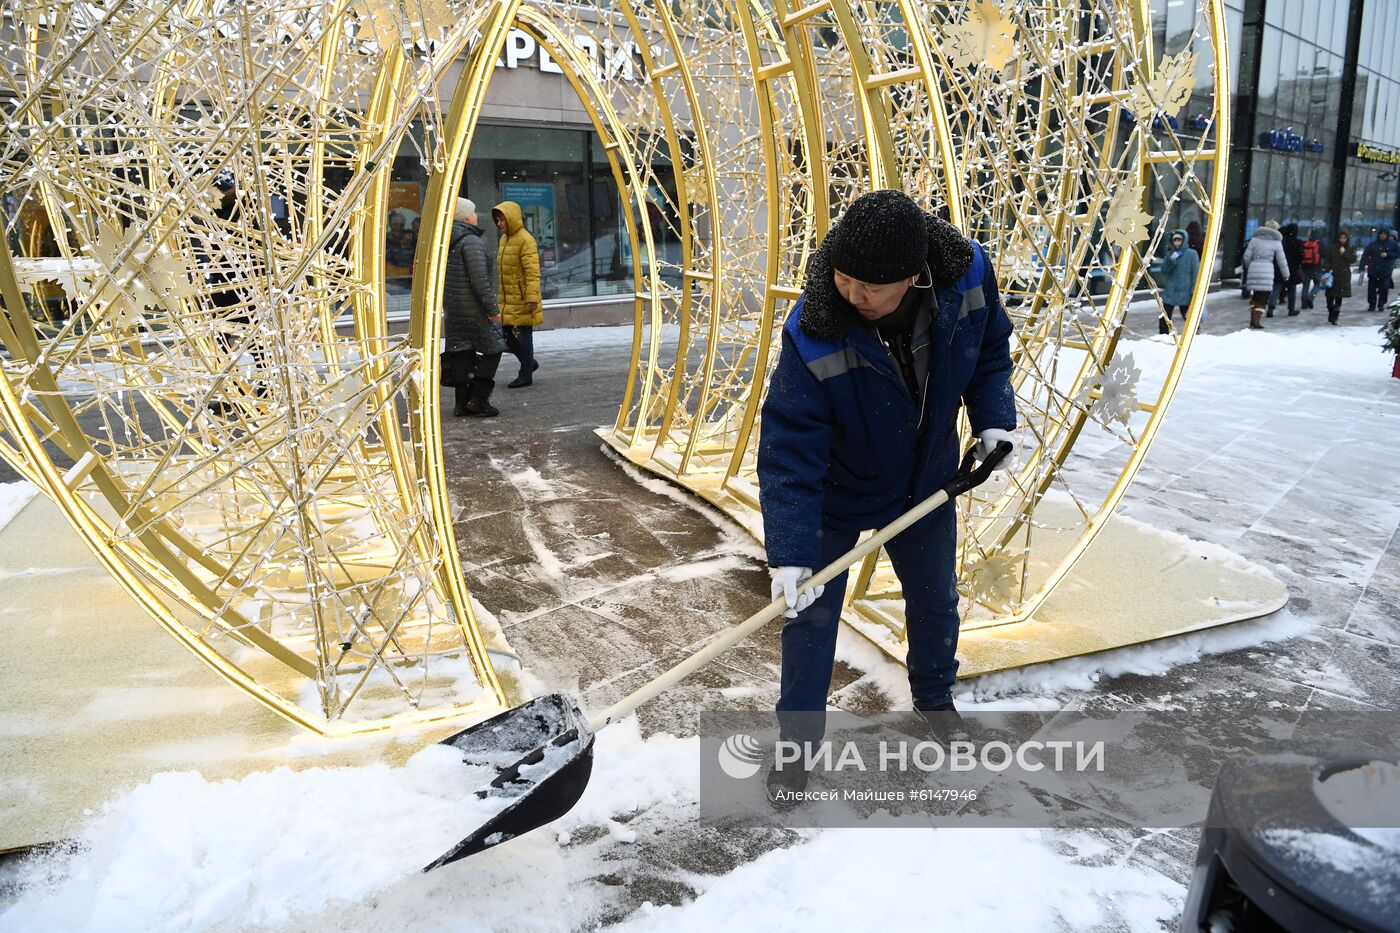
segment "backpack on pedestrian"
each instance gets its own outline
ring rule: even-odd
[[[1303,265],[1308,266],[1313,266],[1321,264],[1322,257],[1320,240],[1310,239],[1303,243]]]

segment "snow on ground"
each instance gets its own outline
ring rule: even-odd
[[[1186,634],[1138,645],[985,675],[958,685],[964,688],[956,698],[958,702],[985,708],[982,704],[990,700],[1041,696],[1074,690],[1091,690],[1102,678],[1130,674],[1157,675],[1212,654],[1220,654],[1256,645],[1304,636],[1314,628],[1314,624],[1285,610],[1268,617]]]
[[[619,819],[656,807],[680,820],[694,820],[698,788],[698,739],[656,734],[643,741],[634,718],[599,733],[590,789],[569,814],[546,829],[422,877],[419,870],[470,832],[489,811],[473,800],[472,791],[484,785],[490,772],[463,766],[454,749],[430,745],[399,769],[380,764],[354,768],[277,769],[234,780],[209,782],[193,771],[163,773],[109,801],[91,820],[71,851],[29,860],[17,881],[29,887],[0,918],[0,929],[93,931],[208,930],[307,923],[371,905],[380,911],[351,926],[391,925],[396,931],[440,924],[446,929],[569,929],[597,905],[565,902],[564,893],[598,871],[592,848],[568,846],[571,833],[588,826],[606,826],[610,845],[629,845],[636,837]]]
[[[762,560],[766,557],[763,548],[754,541],[751,535],[726,516],[704,502],[697,496],[661,478],[644,472],[623,458],[607,445],[601,445],[600,451],[615,462],[632,479],[642,488],[665,497],[694,511],[715,526],[721,533],[723,542],[720,548],[729,554],[740,555]]]
[[[3,529],[38,492],[38,488],[27,481],[0,484],[0,529]]]
[[[27,881],[38,882],[0,920],[9,929],[137,930],[153,922],[162,928],[213,929],[234,923],[276,925],[301,912],[318,912],[342,901],[353,901],[416,870],[456,842],[472,824],[470,789],[490,772],[465,769],[453,749],[431,745],[399,770],[380,764],[356,768],[275,769],[238,780],[208,781],[195,771],[165,772],[109,802],[91,819],[77,842],[80,851],[68,861],[61,855],[33,861]]]
[[[404,766],[269,771],[235,781],[207,781],[194,771],[164,773],[117,796],[90,819],[75,849],[30,860],[21,868],[21,890],[0,918],[0,929],[198,930],[252,925],[341,929],[556,930],[592,927],[607,911],[610,890],[593,881],[639,843],[639,829],[693,828],[697,817],[699,740],[662,734],[643,738],[634,719],[600,732],[590,788],[575,810],[552,826],[427,876],[416,871],[471,828],[473,775],[442,748],[428,748]],[[719,925],[778,931],[927,927],[958,929],[1156,929],[1174,925],[1184,892],[1179,883],[1129,857],[1133,844],[1112,834],[1024,830],[903,830],[805,830],[787,847],[771,851],[723,875],[685,875],[697,898],[678,907],[645,906],[625,920],[626,930],[712,929]],[[1268,619],[978,679],[959,698],[980,708],[1054,708],[1061,693],[1096,689],[1099,678],[1131,672],[1157,674],[1208,655],[1309,633],[1313,623],[1284,612]],[[1241,333],[1198,337],[1187,373],[1242,365],[1261,371],[1389,372],[1372,328],[1336,328],[1295,334]],[[843,631],[838,654],[896,706],[909,700],[904,671],[862,640]],[[698,509],[726,533],[726,547],[697,557],[697,567],[717,572],[759,552],[737,527],[703,505]],[[537,334],[538,343],[565,352],[630,341],[630,327]],[[568,493],[549,478],[502,465],[526,499]],[[1142,368],[1167,366],[1173,347],[1152,338],[1124,343]],[[0,486],[0,527],[34,491],[25,483]],[[695,508],[695,498],[623,465],[643,485]]]
[[[739,924],[745,930],[995,930],[1088,929],[1110,925],[1136,931],[1157,929],[1172,922],[1180,910],[1180,887],[1160,874],[1108,859],[1110,847],[1090,834],[1021,830],[886,830],[842,829],[808,833],[800,846],[772,851],[724,876],[704,880],[703,893],[693,902],[678,908],[645,906],[619,929],[627,931],[711,931]]]
[[[1380,334],[1373,327],[1337,327],[1284,333],[1241,330],[1222,335],[1199,334],[1193,341],[1185,371],[1185,378],[1222,366],[1248,366],[1272,373],[1285,373],[1302,370],[1348,374],[1374,373],[1379,378],[1389,378],[1391,358],[1383,349]],[[1142,384],[1159,385],[1176,351],[1176,344],[1163,336],[1121,342],[1119,354],[1131,353],[1142,374]]]
[[[574,352],[625,345],[630,345],[633,339],[633,326],[629,324],[544,330],[535,330],[534,340],[537,353],[550,352]],[[670,324],[662,326],[661,339],[663,344],[675,345],[679,338],[679,325]],[[642,340],[644,344],[650,339],[650,326],[642,329]]]
[[[448,749],[430,746],[399,770],[384,766],[294,771],[284,768],[235,781],[207,782],[195,772],[164,773],[113,800],[88,824],[75,855],[56,855],[30,862],[21,881],[31,885],[0,919],[0,928],[122,931],[223,929],[253,926],[308,928],[332,922],[342,929],[561,930],[585,926],[604,906],[596,887],[584,883],[612,858],[607,852],[636,843],[631,817],[646,812],[650,831],[696,819],[699,740],[658,734],[643,740],[634,718],[600,732],[590,788],[572,812],[550,827],[425,876],[416,870],[452,844],[472,823],[467,787],[472,776]],[[713,929],[717,921],[742,917],[746,929],[914,928],[934,917],[951,929],[1085,929],[1104,922],[1141,930],[1169,920],[1179,908],[1180,888],[1157,872],[1113,858],[1116,848],[1093,834],[1006,830],[847,830],[801,833],[798,845],[769,853],[725,876],[687,876],[702,896],[678,908],[642,908],[624,929]],[[1009,878],[1035,879],[1036,897],[1006,898]],[[959,891],[933,908],[910,891]],[[574,840],[583,828],[604,827],[605,837],[588,845]],[[994,865],[967,855],[995,851]],[[841,885],[812,883],[839,876]]]

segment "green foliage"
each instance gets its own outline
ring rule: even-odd
[[[1388,311],[1388,319],[1380,326],[1380,331],[1384,339],[1384,348],[1390,352],[1400,354],[1400,306],[1392,306]]]

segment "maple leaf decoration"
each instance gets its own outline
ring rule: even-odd
[[[1087,385],[1082,388],[1076,397],[1075,401],[1091,409],[1096,420],[1106,425],[1115,422],[1128,425],[1131,417],[1137,410],[1136,388],[1141,376],[1141,371],[1135,364],[1132,353],[1116,358],[1104,373],[1098,390],[1100,398],[1094,399],[1091,393],[1095,390]]]
[[[1130,89],[1129,108],[1139,122],[1149,122],[1159,113],[1176,116],[1189,100],[1195,85],[1195,74],[1199,56],[1192,50],[1184,49],[1175,55],[1166,57],[1149,80],[1135,82]]]
[[[706,177],[701,169],[698,167],[685,173],[686,196],[689,203],[702,206],[709,202],[709,194]]]
[[[1038,268],[1037,263],[1042,259],[1034,244],[1028,241],[1024,241],[1004,250],[1002,257],[1003,267],[1008,278],[1022,279],[1029,278],[1038,274]]]
[[[969,7],[967,17],[960,23],[947,27],[944,34],[953,64],[969,70],[983,66],[999,72],[1015,57],[1017,25],[994,0],[975,0]]]
[[[99,235],[89,248],[110,273],[114,282],[104,282],[100,293],[121,318],[122,326],[133,326],[139,322],[141,313],[146,307],[160,306],[172,311],[178,311],[178,299],[195,296],[197,290],[191,282],[187,266],[164,246],[154,247],[134,228],[123,231],[115,222],[103,221]],[[119,257],[131,247],[125,259],[119,262]]]
[[[1145,187],[1139,183],[1123,185],[1118,188],[1110,202],[1105,220],[1105,235],[1110,242],[1119,247],[1128,247],[1147,238],[1149,234],[1148,226],[1152,217],[1141,209]]]
[[[967,578],[971,594],[982,601],[998,604],[1006,604],[1014,597],[1019,583],[1017,562],[1008,556],[999,554],[990,554],[979,559],[968,568]]]
[[[445,0],[361,0],[360,9],[361,23],[373,36],[381,51],[399,47],[404,37],[413,42],[420,38],[436,39],[452,24],[452,13]],[[408,26],[406,37],[400,30],[401,23]]]

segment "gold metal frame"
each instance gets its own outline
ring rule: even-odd
[[[1203,274],[1161,384],[1139,385],[1117,353],[1128,303],[1164,233],[1143,211],[1142,194],[1155,181],[1168,212],[1192,211],[1207,227],[1202,269],[1213,266],[1226,164],[1213,155],[1229,126],[1224,20],[1215,0],[1203,0],[1187,47],[1156,55],[1143,0],[868,2],[664,4],[626,0],[605,7],[460,0],[75,2],[17,8],[0,25],[0,51],[13,66],[0,80],[0,111],[13,131],[0,149],[0,186],[9,248],[1,262],[0,454],[52,498],[100,562],[156,621],[210,667],[280,715],[317,732],[358,732],[492,711],[508,701],[473,613],[455,542],[441,449],[437,378],[442,272],[457,186],[506,30],[519,25],[551,52],[592,119],[623,200],[636,298],[632,363],[616,423],[602,437],[629,459],[700,493],[760,535],[754,462],[763,396],[784,316],[800,293],[807,258],[843,205],[869,187],[904,187],[987,245],[1017,328],[1016,373],[1025,454],[1012,481],[961,506],[967,627],[1028,619],[1096,536],[1138,470],[1179,380],[1208,284]],[[389,334],[383,268],[390,162],[408,138],[430,170],[407,336]],[[850,611],[902,631],[896,581],[875,558],[855,574]],[[582,34],[602,49],[638,44],[640,61],[593,61],[570,40]],[[1077,459],[1091,440],[1101,457],[1119,457],[1107,489]],[[238,214],[218,211],[220,177],[236,181]],[[46,300],[62,287],[67,318],[51,321]],[[1098,276],[1113,284],[1102,304],[1084,300]]]

